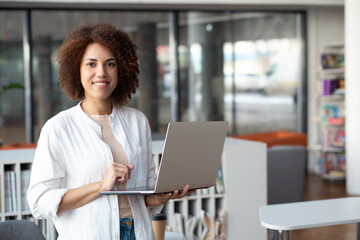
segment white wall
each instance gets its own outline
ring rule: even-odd
[[[359,77],[360,73],[359,63],[360,45],[359,46],[360,38],[359,26],[360,18],[359,14],[360,10],[360,0],[346,0],[345,13],[346,14],[345,21],[345,46],[346,66],[345,70],[346,88],[346,95],[345,102],[347,111],[346,114],[346,129],[345,127],[346,135],[346,188],[348,194],[360,194],[360,173],[359,175],[360,165],[359,157],[360,155],[360,150],[359,146],[360,138],[359,131],[360,133],[360,111],[358,106],[360,101],[360,97],[359,93],[360,85]]]
[[[344,43],[344,7],[318,7],[316,8],[309,8],[307,11],[307,30],[308,54],[307,58],[308,62],[307,64],[308,70],[308,88],[307,92],[308,96],[308,145],[312,146],[316,144],[319,138],[318,133],[318,123],[314,122],[314,117],[318,115],[317,100],[315,95],[316,91],[315,87],[318,81],[318,72],[320,64],[320,55],[323,45],[327,43]],[[313,151],[309,151],[308,170],[311,172],[315,172],[317,165],[317,157]]]

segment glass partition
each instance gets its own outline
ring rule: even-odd
[[[301,131],[298,128],[298,112],[304,109],[298,109],[299,88],[304,76],[302,62],[302,43],[303,39],[301,35],[301,15],[294,13],[261,13],[250,15],[239,13],[233,15],[234,38],[231,44],[233,51],[233,58],[234,98],[235,108],[233,113],[235,121],[235,134],[242,134],[273,131],[279,130],[290,131]]]
[[[177,12],[178,19],[174,25],[176,31],[169,31],[169,11],[135,11],[35,10],[31,10],[32,71],[33,121],[34,136],[36,141],[42,127],[47,120],[59,112],[77,104],[66,97],[60,88],[57,79],[58,68],[55,53],[68,33],[85,22],[109,22],[124,29],[135,42],[138,47],[140,70],[140,87],[128,105],[144,112],[148,118],[153,132],[166,132],[167,123],[171,120],[171,110],[180,113],[179,121],[207,121],[226,120],[230,122],[229,135],[233,135],[280,130],[289,131],[304,131],[301,114],[305,114],[306,100],[301,99],[304,90],[300,87],[305,85],[304,68],[304,14],[298,13],[211,11],[183,11]],[[0,30],[0,137],[4,143],[25,142],[24,73],[22,11],[0,11],[0,19],[3,24]],[[174,49],[169,48],[170,33],[177,33],[177,69],[170,68],[170,54]],[[171,97],[179,101],[177,109],[171,109]],[[172,94],[174,81],[178,83],[175,90],[178,96]],[[174,69],[178,75],[172,73]],[[180,79],[173,79],[174,75]]]
[[[135,42],[138,47],[138,51],[140,70],[139,82],[140,86],[132,100],[129,102],[129,106],[134,107],[144,112],[148,118],[153,131],[165,131],[167,124],[170,120],[170,101],[169,42],[168,13],[162,12],[141,12],[135,11],[131,12],[111,11],[39,11],[32,11],[33,70],[34,76],[34,88],[33,92],[34,98],[35,133],[36,139],[45,121],[60,111],[68,108],[78,103],[69,101],[60,88],[57,79],[57,72],[58,68],[55,56],[56,51],[67,34],[69,32],[85,22],[109,22],[124,29]]]
[[[238,13],[184,12],[180,14],[179,49],[179,56],[181,121],[190,121],[228,120],[231,126],[229,132],[234,135],[278,130],[291,131],[302,131],[298,127],[298,112],[303,110],[303,106],[298,109],[299,86],[304,76],[302,62],[302,55],[304,50],[302,44],[302,15],[298,13]]]
[[[179,45],[178,49],[179,55],[180,95],[180,117],[182,121],[199,121],[220,120],[224,120],[224,75],[223,70],[224,66],[223,53],[223,47],[225,42],[230,41],[231,32],[230,25],[231,27],[230,15],[225,13],[209,12],[184,12],[179,14]]]
[[[24,88],[24,74],[23,51],[22,25],[23,13],[22,11],[0,11],[0,20],[1,24],[0,31],[0,144],[21,143],[26,142],[25,119]]]

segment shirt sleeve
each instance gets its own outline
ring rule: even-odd
[[[38,142],[32,166],[31,178],[29,188],[27,194],[28,203],[32,213],[37,218],[48,218],[57,216],[58,206],[67,189],[61,188],[61,180],[65,175],[65,167],[60,149],[57,142],[59,140],[55,133],[54,125],[48,121],[43,128]]]
[[[149,186],[154,186],[155,184],[156,178],[157,176],[155,172],[155,165],[154,161],[152,157],[152,140],[150,127],[148,121],[146,121],[147,141],[147,146],[148,152],[147,154],[148,158],[147,158],[149,162],[148,167],[149,165],[147,177],[148,175],[147,184]],[[160,213],[163,208],[164,205],[163,204],[161,205],[148,207],[149,210],[151,215],[157,214]]]

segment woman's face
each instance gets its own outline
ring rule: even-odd
[[[102,45],[98,43],[91,43],[86,48],[81,61],[80,68],[81,83],[84,88],[86,100],[94,100],[96,101],[109,100],[112,93],[116,86],[118,82],[118,72],[117,63],[115,58],[110,50]]]

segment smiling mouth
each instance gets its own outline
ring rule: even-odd
[[[110,83],[108,82],[93,82],[92,84],[96,86],[104,86]]]

